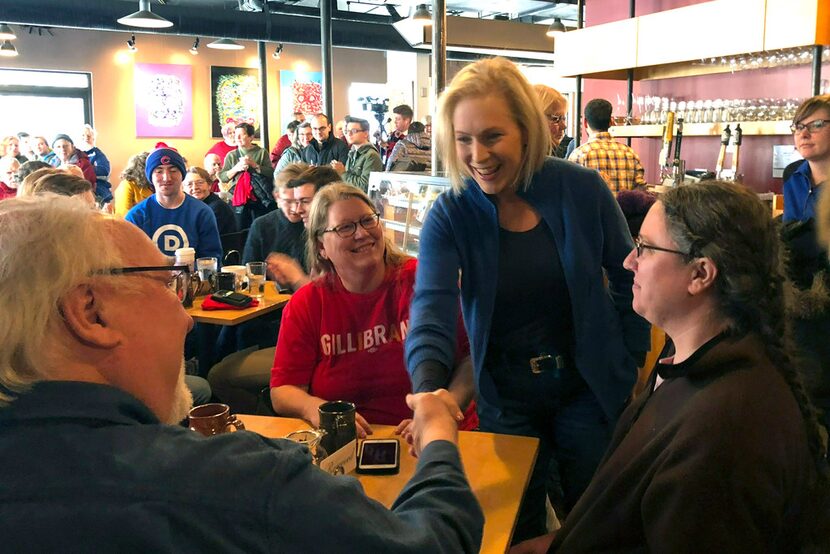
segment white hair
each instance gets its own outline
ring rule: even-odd
[[[43,379],[42,370],[47,352],[59,346],[48,342],[53,339],[50,332],[61,321],[59,303],[71,289],[89,279],[96,270],[123,266],[123,255],[113,235],[114,219],[92,210],[80,198],[46,194],[32,197],[6,199],[0,203],[0,311],[0,380],[0,406],[7,403],[33,383]]]

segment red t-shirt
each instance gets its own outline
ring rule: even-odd
[[[229,145],[223,140],[217,143],[208,150],[205,155],[206,156],[209,154],[217,154],[220,158],[220,163],[223,164],[226,156],[230,151],[236,150],[237,146],[235,145]]]
[[[397,268],[390,269],[380,287],[367,295],[347,292],[336,275],[330,274],[299,289],[293,296],[283,312],[270,385],[274,387],[285,385],[308,386],[310,394],[328,400],[345,400],[355,403],[359,413],[370,423],[396,425],[412,415],[405,403],[405,395],[411,392],[411,382],[404,365],[403,344],[409,326],[409,308],[414,286],[416,262],[413,258]],[[462,334],[458,344],[467,345],[466,335]]]
[[[17,189],[15,188],[8,187],[4,182],[0,181],[0,200],[16,197]]]

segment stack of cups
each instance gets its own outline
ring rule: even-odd
[[[195,272],[195,249],[187,247],[189,248],[180,248],[175,251],[175,265],[180,266],[184,265],[188,266],[191,272]]]

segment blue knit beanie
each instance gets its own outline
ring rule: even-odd
[[[146,161],[145,174],[148,182],[152,183],[152,175],[155,169],[161,165],[174,165],[180,172],[183,179],[187,172],[184,160],[180,154],[175,149],[169,148],[157,148],[149,154]]]

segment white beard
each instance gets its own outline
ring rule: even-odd
[[[165,422],[172,425],[176,425],[182,421],[187,417],[190,410],[193,406],[193,398],[191,392],[185,383],[185,363],[183,358],[170,412]]]

